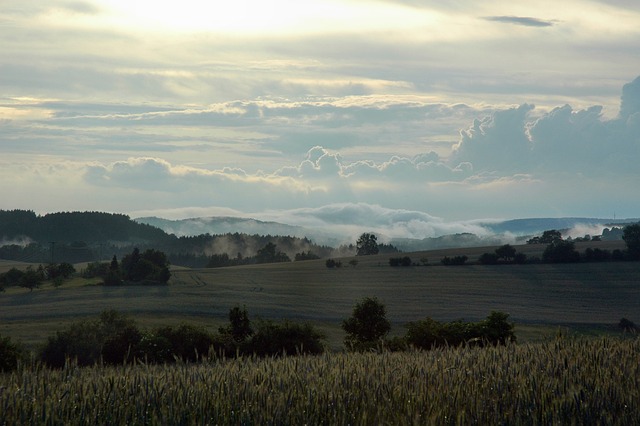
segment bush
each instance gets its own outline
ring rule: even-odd
[[[337,261],[333,259],[327,259],[327,260],[325,263],[326,267],[329,268],[340,268],[342,265],[341,261]]]
[[[508,262],[512,260],[515,256],[516,254],[516,249],[512,246],[509,244],[505,244],[495,250],[495,254],[496,254],[498,258],[502,258],[506,261]]]
[[[622,318],[618,323],[618,327],[624,332],[636,333],[638,331],[638,327],[636,326],[634,322],[631,321],[626,318]]]
[[[394,267],[401,266],[411,266],[412,264],[411,258],[407,256],[403,256],[405,257],[390,258],[389,261],[390,266]]]
[[[12,340],[8,337],[2,337],[0,334],[0,372],[5,372],[10,371],[16,369],[19,361],[24,355],[24,351],[20,344],[12,342]]]
[[[133,320],[115,311],[111,310],[102,312],[99,319],[73,323],[67,328],[48,338],[47,343],[39,350],[39,356],[43,363],[54,368],[62,368],[68,359],[76,361],[79,366],[87,366],[97,364],[102,358],[106,363],[115,364],[131,361],[137,345],[142,337]]]
[[[607,261],[611,260],[611,254],[608,250],[587,248],[584,254],[585,261],[590,262],[598,262]]]
[[[257,330],[250,340],[248,350],[258,356],[271,356],[286,355],[309,354],[320,354],[325,350],[321,340],[325,338],[323,334],[317,331],[309,324],[299,324],[288,321],[285,321],[279,324],[269,321],[264,321],[259,323]]]
[[[169,326],[158,328],[151,333],[143,334],[138,347],[137,356],[144,359],[152,363],[169,363],[177,360],[195,362],[201,357],[209,355],[209,349],[214,345],[214,338],[202,327],[186,324],[182,324],[176,328]]]
[[[389,331],[391,327],[389,322],[386,318],[386,307],[375,298],[365,298],[354,306],[352,316],[342,322],[342,329],[348,334],[345,338],[345,344],[348,350],[353,351],[360,351],[378,349],[383,338]]]
[[[441,259],[441,263],[446,266],[453,265],[453,266],[457,266],[464,265],[468,259],[469,258],[465,255],[461,255],[463,256],[454,256],[453,258],[449,258],[448,255]]]
[[[611,259],[615,261],[621,261],[625,260],[625,254],[622,250],[618,249],[614,249],[611,255]]]
[[[0,274],[0,286],[8,287],[20,285],[22,279],[25,273],[14,267],[4,273]]]
[[[295,261],[299,261],[312,260],[320,259],[320,256],[319,256],[314,253],[310,251],[306,252],[306,254],[303,250],[303,252],[295,254]]]
[[[567,263],[578,262],[580,259],[580,254],[575,250],[575,246],[573,242],[558,240],[548,245],[543,253],[543,259],[545,262],[558,263]]]
[[[82,278],[88,278],[105,277],[110,269],[110,264],[108,263],[93,262],[88,264],[86,268],[81,273]]]
[[[509,323],[508,321],[509,314],[497,311],[492,311],[488,317],[480,323],[481,329],[481,338],[494,345],[501,344],[505,344],[508,342],[514,342],[516,339],[513,329],[514,327],[513,323]]]
[[[442,346],[459,346],[465,344],[477,344],[482,345],[486,343],[495,345],[515,341],[515,336],[513,330],[513,324],[507,322],[508,314],[494,311],[484,320],[476,323],[472,322],[457,321],[442,323],[429,318],[423,320],[411,322],[406,325],[407,331],[405,338],[408,344],[414,347],[426,350]]]
[[[65,330],[56,332],[56,335],[48,338],[47,342],[40,351],[40,358],[43,363],[52,368],[63,368],[68,360],[74,361],[80,366],[87,366],[92,365],[98,362],[100,358],[103,341],[99,331],[99,324],[95,321],[86,321],[72,324]]]
[[[514,258],[514,263],[519,264],[525,264],[527,261],[527,255],[521,252],[517,252]]]
[[[490,253],[486,252],[481,255],[479,259],[478,258],[479,263],[486,265],[494,265],[498,263],[499,257],[498,255],[494,253]]]

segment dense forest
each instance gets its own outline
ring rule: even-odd
[[[120,258],[136,247],[143,251],[150,248],[165,252],[171,264],[191,267],[224,266],[216,264],[216,260],[225,255],[231,259],[254,259],[262,249],[275,247],[276,252],[295,259],[300,252],[320,257],[326,257],[337,254],[333,248],[316,244],[306,238],[284,236],[233,234],[216,235],[204,234],[196,236],[177,237],[153,226],[135,222],[126,215],[100,212],[66,212],[37,215],[34,211],[20,210],[0,210],[0,259],[38,263],[47,262],[68,262],[72,263],[110,259],[114,254]],[[342,252],[349,255],[347,246]]]

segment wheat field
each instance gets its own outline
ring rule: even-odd
[[[406,424],[640,424],[640,340],[603,338],[584,340],[559,336],[553,341],[485,348],[444,348],[423,352],[368,354],[350,354],[330,353],[320,356],[256,359],[213,359],[194,364],[151,366],[142,364],[114,367],[77,368],[72,365],[62,370],[49,370],[37,365],[24,365],[11,374],[0,374],[0,424],[58,424],[73,425],[130,424],[194,424],[264,425],[295,424],[359,425]]]

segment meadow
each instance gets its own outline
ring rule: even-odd
[[[141,364],[112,367],[79,368],[72,365],[58,371],[26,365],[11,373],[0,374],[0,424],[61,424],[70,425],[131,424],[239,424],[329,424],[344,425],[403,424],[640,424],[640,365],[636,356],[640,351],[640,339],[600,338],[587,340],[559,337],[551,341],[484,348],[442,348],[424,352],[369,354],[328,353],[323,355],[281,358],[211,359],[200,363],[153,366]]]
[[[615,330],[615,326],[622,317],[638,322],[640,313],[640,262],[610,262],[602,263],[442,266],[439,261],[444,256],[467,254],[472,261],[482,253],[494,249],[485,247],[415,253],[408,254],[416,264],[427,257],[427,266],[389,267],[389,255],[358,257],[356,267],[349,266],[349,258],[342,259],[343,268],[327,269],[324,260],[206,269],[173,268],[169,285],[153,287],[104,287],[91,280],[76,279],[55,288],[48,283],[32,292],[22,288],[10,288],[0,295],[0,335],[11,337],[33,347],[70,322],[85,317],[94,317],[106,309],[114,309],[134,317],[143,327],[187,322],[205,326],[212,331],[227,321],[228,310],[234,306],[245,306],[252,318],[287,319],[311,322],[327,335],[330,349],[341,350],[343,334],[339,327],[342,320],[350,315],[354,304],[364,297],[377,297],[387,306],[387,316],[393,325],[392,333],[403,334],[402,324],[429,316],[440,321],[463,320],[476,321],[485,318],[491,310],[505,311],[516,325],[516,335],[521,339],[546,338],[556,333],[559,327],[565,330]],[[576,246],[582,252],[585,247],[624,248],[620,243],[593,242]],[[544,246],[524,245],[517,248],[531,256],[539,255]],[[0,264],[0,272],[9,268],[11,263]]]

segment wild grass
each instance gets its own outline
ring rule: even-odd
[[[169,366],[130,365],[121,367],[68,368],[51,371],[38,365],[24,365],[11,374],[0,375],[0,424],[266,424],[545,424],[640,424],[640,340],[603,338],[583,340],[561,338],[550,342],[485,348],[446,348],[423,352],[371,354],[326,354],[321,356],[257,359],[213,359],[200,363]]]

